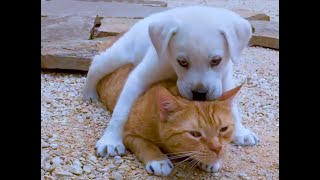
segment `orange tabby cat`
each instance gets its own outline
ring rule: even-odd
[[[242,86],[240,86],[224,94],[218,101],[204,102],[188,101],[179,96],[178,90],[174,81],[164,81],[154,85],[143,95],[136,101],[132,109],[123,131],[124,144],[129,149],[144,163],[148,173],[160,176],[166,176],[170,174],[173,168],[173,164],[163,152],[177,155],[174,157],[187,157],[204,170],[208,172],[215,172],[219,170],[221,166],[222,159],[226,151],[227,146],[231,140],[234,129],[234,124],[230,108],[235,96]],[[131,70],[133,69],[133,65],[125,65],[100,81],[98,88],[98,93],[102,101],[108,109],[112,111],[116,103],[118,97]]]

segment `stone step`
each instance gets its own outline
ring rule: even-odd
[[[80,16],[49,16],[45,17],[41,17],[41,42],[49,42],[63,40],[67,40],[88,39],[90,35],[90,34],[95,18],[96,17]]]
[[[260,46],[275,49],[279,49],[279,22],[271,21],[265,21],[249,20],[254,30],[253,36],[250,42],[250,46]],[[122,32],[128,31],[139,19],[119,18],[105,18],[97,17],[95,22],[96,22],[91,32],[91,38],[97,38],[110,36],[114,36]]]
[[[250,21],[251,25],[253,26],[255,30],[251,39],[250,44],[252,46],[258,46],[275,49],[279,50],[279,22],[271,21]]]
[[[100,38],[95,40],[65,40],[49,42],[41,42],[41,69],[53,69],[74,70],[87,71],[90,65],[92,57],[102,51],[105,50],[108,45],[115,37]]]
[[[65,40],[49,42],[42,42],[41,53],[41,69],[59,69],[76,70],[87,71],[90,65],[91,60],[93,56],[105,50],[108,46],[108,44],[117,36],[108,36],[110,37],[98,38],[91,40]],[[255,29],[253,36],[250,42],[250,46],[259,46],[276,49],[279,49],[279,26],[278,22],[271,22],[251,21],[251,22]]]
[[[121,32],[127,31],[140,19],[128,18],[114,18],[97,16],[93,27],[91,33],[91,39],[96,38],[110,36],[114,36]],[[240,9],[234,9],[234,13],[235,11],[243,17],[249,20],[254,20],[269,21],[270,17],[267,15],[260,12]]]
[[[154,13],[163,11],[167,9],[166,6],[168,5],[164,2],[158,1],[136,0],[131,1],[127,0],[128,1],[115,0],[111,1],[105,0],[56,0],[52,1],[45,1],[41,2],[41,16],[83,16],[94,17],[97,15],[104,17],[118,17],[139,18],[143,18],[149,15]]]
[[[243,17],[244,18],[248,20],[255,20],[266,21],[270,21],[270,16],[269,16],[262,12],[251,10],[245,9],[233,8],[235,9],[230,9],[233,11],[237,13]]]

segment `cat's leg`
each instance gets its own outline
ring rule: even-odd
[[[231,109],[233,117],[235,124],[235,130],[233,138],[233,141],[238,145],[254,145],[258,142],[258,138],[255,134],[254,132],[253,132],[249,129],[244,127],[242,123],[242,118],[241,118],[237,103],[234,103]],[[234,81],[232,74],[233,73],[232,68],[230,63],[229,69],[224,78],[223,79],[223,92],[225,92],[232,89],[236,87]]]
[[[142,62],[141,61],[130,74],[117,101],[116,105],[113,112],[112,117],[106,130],[96,145],[97,151],[98,156],[112,155],[111,156],[124,154],[125,150],[122,140],[122,133],[124,125],[127,119],[132,106],[135,100],[146,90],[148,86],[162,79],[160,78],[168,78],[162,74],[165,68],[167,70],[165,75],[169,74],[170,69],[167,68],[158,61],[158,56],[155,51],[154,48],[150,48],[147,54]]]
[[[166,155],[162,153],[160,149],[155,145],[149,141],[143,139],[135,136],[126,136],[124,140],[125,145],[135,154],[138,159],[144,163],[147,172],[158,176],[167,176],[172,172],[173,168],[174,167],[172,162],[170,161]]]
[[[211,163],[213,164],[206,165],[202,163],[199,164],[198,167],[203,170],[207,172],[218,172],[221,168],[222,164],[221,160],[219,160],[215,163]]]
[[[120,67],[126,64],[130,63],[131,56],[132,55],[123,48],[122,49],[123,44],[121,44],[123,41],[119,41],[104,52],[98,55],[94,56],[85,81],[83,92],[83,97],[85,100],[89,100],[96,101],[99,99],[97,92],[97,85],[102,78],[111,73]]]

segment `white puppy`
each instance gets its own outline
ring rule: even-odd
[[[212,100],[218,97],[224,92],[229,90],[235,87],[232,75],[232,64],[240,61],[240,56],[243,49],[247,46],[252,34],[252,29],[249,22],[235,13],[225,9],[196,6],[173,9],[152,15],[138,22],[111,47],[101,54],[94,57],[86,79],[83,95],[86,100],[98,100],[96,89],[98,82],[105,76],[125,64],[132,63],[136,65],[125,84],[114,110],[113,114],[108,127],[101,138],[96,145],[98,155],[120,155],[125,152],[125,148],[122,142],[122,130],[134,101],[146,90],[148,86],[161,80],[172,78],[176,78],[179,91],[182,96],[188,99],[199,100]],[[257,143],[257,138],[254,133],[244,127],[241,122],[241,118],[238,111],[236,103],[233,109],[236,130],[234,136],[234,141],[240,145],[253,145]]]

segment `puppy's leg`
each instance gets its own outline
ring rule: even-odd
[[[130,61],[130,55],[125,51],[121,51],[120,46],[120,45],[115,46],[117,47],[111,47],[106,51],[98,55],[94,56],[92,63],[90,67],[85,81],[83,93],[83,96],[85,100],[90,100],[96,101],[99,99],[97,94],[97,90],[96,89],[97,85],[102,78],[115,70],[125,64],[128,64]]]
[[[234,135],[233,140],[237,145],[255,145],[258,141],[258,139],[254,132],[246,128],[242,125],[242,118],[241,118],[237,103],[234,103],[232,106],[232,112],[235,123],[235,131]],[[236,87],[232,75],[232,67],[230,67],[230,68],[226,75],[223,79],[223,92],[225,92],[232,89]]]
[[[125,152],[125,148],[122,142],[122,135],[123,127],[127,119],[132,106],[134,102],[146,89],[150,85],[166,77],[161,74],[164,68],[160,61],[158,61],[158,57],[154,49],[150,48],[147,54],[143,60],[130,74],[127,80],[119,97],[116,105],[113,112],[112,117],[106,130],[96,145],[97,150],[97,154],[101,156],[108,155],[113,156],[117,154],[121,155]]]
[[[148,173],[157,175],[158,176],[168,176],[171,172],[173,168],[173,165],[166,155],[164,155],[158,147],[150,142],[141,138],[134,136],[129,136],[124,139],[124,141],[125,145],[134,153],[139,160],[143,162]]]

